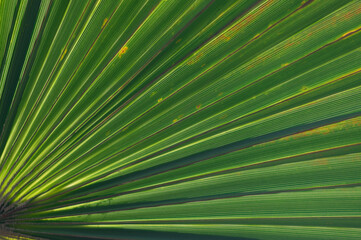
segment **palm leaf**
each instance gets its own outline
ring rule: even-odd
[[[361,2],[357,0],[291,0],[191,0],[184,1],[172,0],[88,0],[0,0],[0,7],[0,225],[2,239],[300,239],[360,239],[361,229],[361,75]]]

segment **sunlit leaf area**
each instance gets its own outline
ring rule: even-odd
[[[94,239],[147,240],[361,240],[361,0],[0,0],[0,239],[42,239],[79,240]]]

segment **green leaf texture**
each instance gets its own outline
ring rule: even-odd
[[[361,0],[95,0],[0,0],[0,239],[39,239],[224,240],[241,239],[358,240],[361,236]]]

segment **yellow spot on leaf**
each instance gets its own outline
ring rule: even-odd
[[[312,165],[318,166],[323,165],[328,165],[328,160],[326,159],[319,159],[314,161],[313,160]]]
[[[307,86],[303,86],[301,89],[302,92],[304,92],[308,90],[308,87]]]
[[[61,56],[60,61],[62,60],[67,52],[67,49],[65,49]]]
[[[361,118],[355,118],[351,120],[352,122],[352,126],[354,126],[352,127],[361,126]]]
[[[105,18],[102,25],[102,28],[105,26],[108,21],[108,18]]]
[[[319,131],[320,133],[325,135],[331,132],[330,128],[325,127],[323,128],[318,129],[321,131]]]
[[[342,37],[346,37],[347,35],[347,37],[353,34],[354,33],[355,33],[361,29],[359,28],[357,29],[355,29],[347,32],[342,35]]]
[[[285,63],[281,65],[281,67],[285,67],[289,65],[289,63]]]
[[[260,35],[261,34],[257,34],[252,38],[254,39],[258,38]]]
[[[200,104],[196,106],[196,109],[200,109],[201,108],[201,104]]]
[[[225,34],[223,34],[220,36],[220,40],[226,41],[226,42],[230,40],[231,38],[231,37]]]
[[[199,61],[203,55],[203,53],[200,53],[196,55],[190,59],[187,63],[189,65],[191,65]]]
[[[220,115],[220,119],[223,119],[227,117],[228,115],[229,114],[225,114],[221,116]]]
[[[128,47],[126,46],[124,46],[119,50],[118,55],[120,59],[122,55],[125,54],[128,49]]]
[[[174,123],[178,121],[177,119],[174,119],[173,122]]]
[[[160,103],[163,99],[164,98],[160,98],[159,100],[158,98],[158,103]]]

